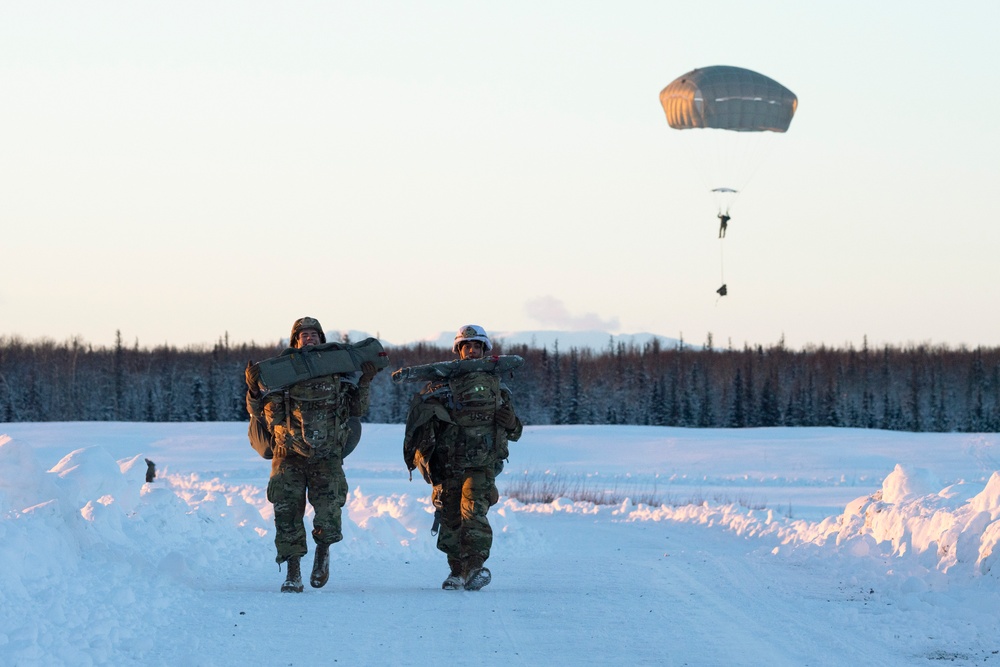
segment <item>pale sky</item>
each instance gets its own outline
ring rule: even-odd
[[[606,2],[533,0],[504,2],[46,2],[0,3],[0,335],[111,345],[118,329],[127,344],[211,344],[228,332],[231,342],[273,342],[304,314],[318,318],[328,330],[363,330],[392,343],[410,342],[476,322],[491,331],[603,328],[612,333],[656,333],[700,345],[711,332],[716,344],[860,345],[897,344],[1000,345],[1000,285],[996,276],[1000,226],[991,207],[1000,186],[1000,39],[1000,4],[917,2]],[[772,77],[796,93],[800,104],[788,133],[775,139],[734,206],[727,238],[720,249],[715,208],[678,131],[668,127],[657,95],[676,76],[709,65],[738,65]],[[729,295],[718,299],[722,250]]]

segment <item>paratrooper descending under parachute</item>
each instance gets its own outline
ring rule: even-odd
[[[709,136],[698,136],[698,153],[711,153],[707,176],[712,182],[710,191],[716,201],[720,243],[725,238],[733,203],[759,165],[760,156],[750,156],[747,146],[759,143],[745,139],[787,132],[799,102],[793,92],[773,79],[748,69],[730,66],[712,66],[693,70],[677,78],[660,92],[660,101],[670,127],[677,130],[694,130]],[[721,297],[727,294],[720,246],[720,265],[723,285],[716,291]]]

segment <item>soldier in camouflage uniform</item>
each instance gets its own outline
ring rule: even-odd
[[[287,577],[280,590],[286,592],[303,592],[299,560],[308,552],[304,520],[307,498],[315,513],[312,533],[316,549],[310,582],[313,587],[323,587],[329,577],[329,545],[342,540],[342,510],[348,494],[348,486],[343,467],[344,446],[350,434],[348,419],[366,414],[369,404],[370,382],[378,371],[373,363],[365,362],[359,379],[356,374],[333,374],[296,383],[284,391],[270,394],[263,399],[263,412],[268,430],[273,434],[275,443],[271,475],[267,489],[267,499],[273,504],[276,532],[277,563],[287,562]],[[289,354],[295,349],[326,342],[322,327],[315,318],[303,317],[293,324],[289,347],[281,354]],[[250,377],[248,372],[248,385],[256,387],[256,379]]]
[[[490,554],[494,534],[487,517],[488,509],[498,502],[499,496],[495,481],[508,455],[507,442],[520,438],[523,427],[514,411],[510,392],[493,373],[473,372],[450,378],[448,382],[435,388],[434,383],[422,392],[420,404],[445,407],[448,416],[444,420],[441,413],[431,420],[434,445],[428,464],[433,489],[432,496],[440,521],[437,547],[447,555],[450,573],[441,586],[445,589],[478,590],[492,581],[490,570],[484,565]],[[452,349],[463,359],[480,359],[493,347],[482,326],[468,325],[458,330]]]

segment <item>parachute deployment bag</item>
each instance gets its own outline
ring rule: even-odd
[[[368,338],[355,344],[339,343],[329,343],[307,347],[302,349],[289,350],[276,357],[260,361],[256,365],[259,372],[259,384],[266,394],[281,390],[300,382],[332,374],[347,374],[361,371],[361,365],[365,362],[371,362],[379,369],[387,367],[389,362],[387,354],[378,339]]]

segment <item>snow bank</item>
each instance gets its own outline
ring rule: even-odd
[[[229,486],[215,478],[203,481],[196,475],[168,475],[146,484],[144,456],[140,455],[117,461],[103,448],[97,446],[74,450],[46,472],[38,463],[31,448],[2,435],[0,447],[0,664],[103,664],[121,657],[121,647],[128,647],[136,661],[142,661],[152,649],[151,640],[136,628],[150,629],[150,610],[182,607],[191,589],[212,588],[212,574],[260,564],[274,556],[272,514],[262,489],[245,485]],[[404,549],[410,557],[423,554],[431,558],[435,550],[429,537],[430,509],[408,497],[368,497],[356,490],[348,501],[344,547],[331,553],[334,560],[349,558],[392,558]]]
[[[633,506],[628,500],[613,508],[560,499],[551,503],[526,505],[509,499],[505,505],[512,512],[603,514],[624,521],[667,521],[692,523],[731,530],[742,536],[774,541],[777,545],[821,547],[847,556],[883,559],[893,557],[892,566],[897,572],[906,571],[906,566],[936,570],[951,577],[970,578],[990,573],[1000,556],[1000,472],[994,472],[986,485],[960,483],[942,488],[929,470],[898,465],[885,479],[880,490],[849,503],[841,515],[814,522],[796,520],[776,514],[774,510],[752,510],[737,504],[711,505],[707,502],[699,505],[649,507],[644,505]]]

